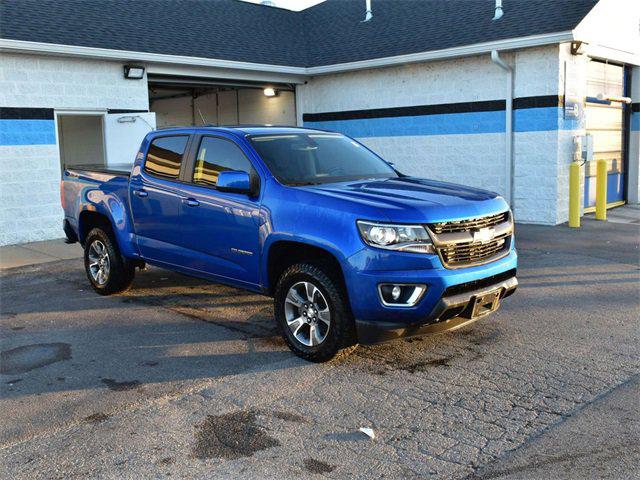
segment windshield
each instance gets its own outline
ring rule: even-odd
[[[399,176],[391,166],[358,143],[340,134],[322,133],[311,133],[307,134],[290,134],[256,135],[248,137],[252,144],[274,176],[282,183],[288,185],[305,185],[367,179],[394,178]]]

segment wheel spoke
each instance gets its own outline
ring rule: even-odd
[[[300,330],[307,325],[306,323],[301,320],[300,319],[300,323],[296,325],[296,326],[292,328],[294,337],[300,341],[302,341],[302,340],[299,336]]]
[[[305,282],[305,286],[307,298],[309,301],[313,303],[315,295],[316,295],[317,289],[314,285],[308,282]]]
[[[323,310],[319,310],[317,315],[318,319],[327,325],[327,328],[330,324],[330,312],[328,308],[327,308]]]
[[[310,345],[313,346],[320,344],[322,342],[323,338],[321,338],[318,330],[317,326],[313,325],[310,325],[309,337]]]
[[[299,307],[305,302],[304,300],[298,292],[293,288],[291,288],[288,293],[285,301],[297,307]]]
[[[297,329],[300,325],[304,323],[303,319],[300,317],[298,317],[291,320],[287,319],[287,323],[290,328],[293,329]]]
[[[90,273],[95,282],[96,281],[97,281],[99,269],[97,266],[92,266],[94,267],[90,267]]]
[[[89,258],[94,262],[89,264],[89,268],[93,268],[98,266],[98,262],[97,261],[93,261],[93,259]]]

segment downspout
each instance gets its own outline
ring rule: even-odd
[[[505,125],[505,157],[506,187],[505,196],[513,211],[514,205],[514,168],[513,145],[513,68],[504,61],[497,50],[492,50],[491,55],[491,61],[507,72],[506,112]]]
[[[360,23],[364,23],[370,21],[373,17],[371,4],[371,0],[366,0],[366,9],[364,21],[363,19]]]

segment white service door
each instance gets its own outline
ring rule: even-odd
[[[108,166],[127,164],[133,164],[138,150],[145,135],[156,128],[156,119],[154,111],[146,113],[127,113],[109,114],[105,115],[105,119],[104,130],[105,130],[106,162]]]

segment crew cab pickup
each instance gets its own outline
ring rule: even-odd
[[[129,171],[116,167],[70,167],[63,172],[61,195],[65,216],[63,226],[69,242],[79,242],[84,248],[85,269],[92,288],[101,295],[114,294],[130,288],[136,268],[146,263],[274,297],[275,320],[291,351],[310,361],[325,361],[359,343],[370,343],[405,336],[435,333],[459,328],[496,310],[517,287],[513,216],[503,197],[484,190],[408,176],[355,140],[334,132],[290,127],[189,127],[153,131],[146,136]]]

